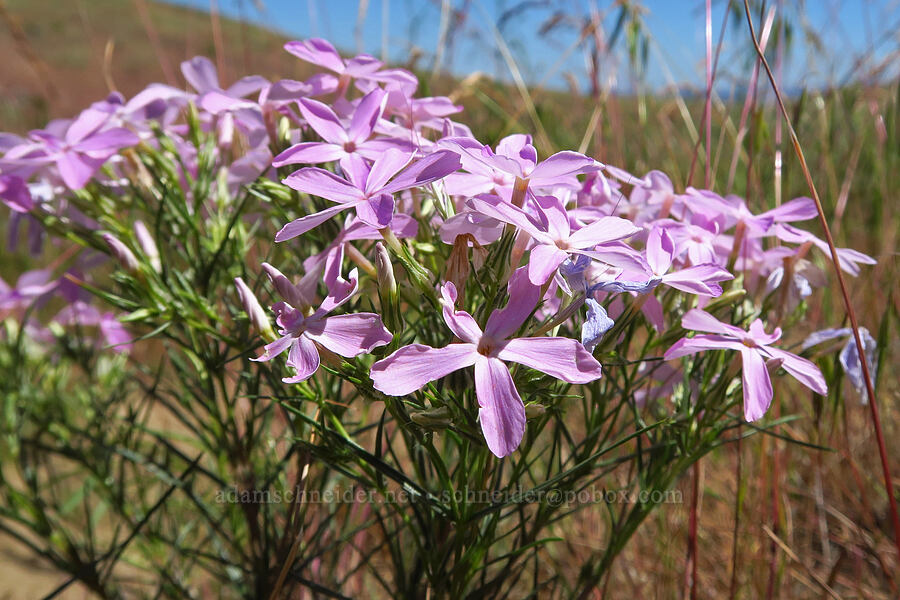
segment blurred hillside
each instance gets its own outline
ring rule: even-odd
[[[6,59],[0,62],[0,130],[18,132],[41,126],[50,118],[73,116],[91,102],[102,98],[113,88],[130,97],[152,81],[183,85],[178,63],[197,54],[219,59],[221,80],[228,82],[250,73],[273,77],[302,77],[304,64],[281,50],[284,39],[266,29],[224,18],[219,19],[219,32],[214,32],[215,22],[206,12],[145,0],[6,0],[0,3],[0,51]]]

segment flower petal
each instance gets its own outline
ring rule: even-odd
[[[413,344],[401,348],[386,358],[373,364],[370,375],[374,383],[374,387],[383,393],[393,396],[401,396],[409,394],[420,389],[427,383],[438,379],[452,372],[475,364],[478,354],[474,344],[451,344],[443,348],[435,348],[418,344]]]
[[[384,345],[390,342],[392,338],[391,334],[384,326],[379,315],[372,313],[357,313],[353,314],[337,315],[315,321],[308,326],[306,333],[310,338],[332,351],[344,357],[353,357],[369,352],[376,347]]]
[[[812,390],[821,395],[827,395],[827,385],[819,368],[813,363],[806,359],[786,351],[776,348],[769,347],[765,350],[774,358],[782,360],[781,366],[790,374],[801,383]]]
[[[707,312],[700,309],[692,309],[686,313],[682,318],[682,325],[685,329],[741,338],[747,337],[747,333],[743,330],[730,324],[723,323]]]
[[[742,377],[744,401],[744,411],[745,419],[749,422],[755,421],[761,418],[770,406],[773,395],[773,391],[770,378],[764,357],[758,350],[746,347],[741,350],[743,362]]]
[[[298,191],[318,196],[339,203],[346,203],[355,202],[363,199],[363,192],[345,180],[326,170],[315,167],[307,167],[296,171],[283,180],[284,184]]]
[[[503,362],[495,358],[480,357],[475,364],[475,382],[476,394],[479,406],[479,418],[484,436],[488,446],[492,453],[499,457],[510,455],[518,446],[524,435],[526,420],[524,405],[516,389],[509,370]]]
[[[559,266],[568,258],[568,253],[558,248],[554,245],[546,244],[538,244],[531,250],[527,267],[528,271],[528,277],[531,283],[537,286],[543,285],[549,279],[550,279]]]
[[[574,247],[581,249],[589,249],[599,244],[620,240],[633,235],[642,230],[634,226],[632,222],[622,218],[609,216],[601,218],[573,233],[569,238],[569,243]]]
[[[315,142],[303,142],[294,145],[282,152],[272,160],[272,166],[276,168],[292,164],[314,164],[334,161],[343,157],[346,153],[341,146],[334,144]]]
[[[318,101],[307,98],[303,98],[298,103],[300,111],[307,122],[313,130],[326,141],[335,144],[342,145],[349,139],[341,121],[330,107]]]
[[[573,384],[587,383],[601,377],[601,365],[584,347],[581,343],[573,339],[561,337],[538,337],[534,338],[522,338],[511,340],[496,354],[500,360],[516,362]]]
[[[319,212],[296,219],[285,225],[275,236],[275,241],[280,242],[288,240],[303,234],[331,218],[340,212],[349,208],[347,204],[339,204]]]
[[[462,310],[455,310],[455,303],[457,299],[457,291],[453,282],[447,282],[441,287],[443,315],[445,321],[448,326],[458,338],[466,342],[474,344],[478,344],[482,335],[482,331],[473,317],[468,313]]]
[[[692,338],[683,338],[671,346],[664,355],[664,360],[670,360],[703,351],[710,350],[729,349],[742,351],[746,346],[730,337],[715,335],[708,335],[702,334],[697,335]]]
[[[252,358],[249,360],[257,362],[265,362],[271,360],[285,351],[290,346],[291,346],[295,338],[290,335],[286,335],[266,345],[264,349],[264,353],[258,357]]]
[[[350,140],[359,143],[368,139],[371,135],[375,125],[384,109],[387,99],[387,94],[379,88],[375,88],[361,99],[353,115],[350,126],[347,132]]]
[[[485,334],[496,340],[503,340],[514,334],[525,322],[534,310],[541,297],[540,287],[531,283],[527,275],[526,267],[521,267],[512,274],[507,287],[509,299],[504,309],[495,309],[489,317],[485,329]]]
[[[291,377],[282,378],[283,383],[295,383],[306,380],[313,375],[318,368],[320,361],[319,352],[312,340],[303,335],[296,339],[296,343],[292,345],[289,354],[286,365],[296,370],[296,374]]]

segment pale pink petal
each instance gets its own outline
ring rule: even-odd
[[[528,269],[528,277],[532,284],[537,285],[543,285],[555,273],[557,269],[568,257],[568,253],[558,248],[554,245],[544,244],[538,244],[531,250],[527,267]]]
[[[375,388],[388,395],[397,396],[407,395],[424,387],[428,382],[436,380],[452,372],[475,364],[478,355],[475,344],[451,344],[443,348],[433,348],[425,345],[415,344],[401,348],[386,358],[373,364],[371,370],[371,376]]]
[[[284,46],[285,50],[303,60],[326,68],[339,73],[343,73],[344,69],[344,62],[340,55],[331,43],[326,40],[319,38],[312,38],[304,41],[293,41],[287,42]]]
[[[472,316],[467,312],[460,310],[455,310],[455,303],[457,299],[457,291],[453,282],[447,282],[441,287],[443,315],[445,321],[448,326],[458,338],[468,343],[477,344],[482,336],[482,331]]]
[[[298,191],[322,197],[335,202],[344,203],[354,203],[364,198],[362,192],[345,180],[330,172],[316,167],[306,167],[293,173],[283,180],[284,184]]]
[[[379,229],[387,227],[393,220],[395,203],[392,196],[388,194],[380,194],[356,205],[356,212],[359,219],[365,223],[375,228]]]
[[[788,222],[812,219],[819,216],[813,199],[806,197],[800,197],[794,199],[760,215],[770,217],[776,222]]]
[[[119,127],[106,130],[96,134],[80,142],[72,148],[78,151],[86,153],[111,151],[126,147],[135,145],[140,141],[137,135],[128,129]]]
[[[595,163],[593,159],[579,153],[571,151],[562,151],[551,156],[539,163],[529,175],[529,179],[537,185],[547,183],[554,183],[553,180],[593,170]]]
[[[372,194],[377,192],[386,186],[387,182],[406,166],[410,163],[414,156],[414,152],[407,152],[397,149],[387,149],[381,157],[374,162],[366,180],[365,189],[368,194]]]
[[[287,224],[275,235],[275,242],[282,242],[293,238],[303,234],[330,219],[340,212],[349,208],[352,205],[343,204],[339,204],[319,212],[296,219]]]
[[[295,338],[290,335],[286,335],[266,345],[264,349],[264,353],[258,357],[252,358],[249,360],[259,362],[265,362],[271,360],[284,352],[287,348],[291,346]]]
[[[675,247],[672,239],[664,227],[655,227],[650,231],[646,245],[646,249],[647,261],[653,274],[661,276],[668,272],[675,254]]]
[[[743,361],[742,377],[743,385],[744,407],[745,419],[749,422],[755,421],[763,417],[770,405],[773,395],[773,391],[770,378],[764,358],[760,352],[755,349],[745,347],[741,350]]]
[[[226,93],[233,97],[243,98],[262,90],[269,85],[269,81],[263,77],[256,75],[252,75],[243,77],[227,88]]]
[[[487,358],[476,355],[480,358],[475,364],[475,382],[476,394],[479,406],[479,417],[484,437],[491,452],[500,458],[512,453],[519,445],[524,435],[526,420],[524,406],[507,367],[499,359]]]
[[[330,107],[318,101],[306,98],[303,98],[298,102],[300,111],[307,122],[325,141],[335,144],[342,145],[349,140],[343,125],[338,117]]]
[[[374,128],[375,124],[381,115],[388,97],[385,92],[378,87],[364,96],[360,101],[353,115],[350,125],[347,131],[349,139],[357,143],[363,142],[370,137]]]
[[[442,178],[456,171],[460,168],[459,156],[452,151],[444,150],[438,150],[417,161],[404,170],[392,181],[383,188],[383,193],[393,193],[414,187],[422,186]]]
[[[288,148],[273,159],[272,166],[276,168],[292,164],[314,164],[335,161],[347,155],[342,146],[327,143],[311,142],[302,142]]]
[[[740,339],[747,337],[747,333],[743,330],[730,324],[723,323],[718,320],[712,315],[700,309],[692,309],[685,314],[682,318],[682,326],[686,329],[736,337]]]
[[[690,293],[716,297],[722,294],[722,288],[717,283],[735,278],[732,274],[715,264],[706,264],[691,267],[663,275],[662,282],[676,289]]]
[[[683,338],[679,340],[668,349],[664,356],[664,360],[670,360],[708,350],[713,350],[728,349],[741,351],[746,348],[741,342],[737,341],[733,338],[724,336],[700,334],[690,338]]]
[[[202,93],[212,90],[220,88],[217,71],[212,62],[206,57],[198,56],[181,63],[181,70],[185,79],[198,93]]]
[[[344,357],[353,357],[369,352],[376,347],[384,345],[390,342],[393,337],[383,325],[380,316],[372,313],[356,313],[352,314],[330,316],[310,324],[306,331],[306,335],[328,349]]]
[[[553,243],[553,241],[540,224],[526,212],[509,203],[502,200],[496,196],[487,196],[483,195],[469,199],[467,203],[471,209],[486,216],[511,224],[524,231],[533,237],[546,243]]]
[[[286,362],[287,366],[296,370],[296,374],[291,377],[282,378],[283,383],[295,383],[306,380],[313,375],[318,368],[320,363],[320,358],[318,350],[313,341],[305,336],[296,337],[296,342],[292,345]]]
[[[74,190],[80,189],[85,186],[92,176],[105,160],[99,160],[90,158],[84,155],[80,155],[71,153],[62,154],[57,157],[56,163],[61,177],[68,188]]]
[[[503,340],[514,334],[525,322],[534,310],[541,297],[541,290],[539,286],[532,284],[529,280],[526,267],[521,267],[513,273],[507,287],[509,299],[504,309],[495,309],[488,319],[485,329],[485,334],[495,340]]]
[[[769,347],[764,350],[774,358],[782,360],[781,366],[790,374],[804,385],[819,394],[825,396],[828,392],[827,385],[820,370],[815,364],[808,360],[783,350],[776,348]]]
[[[522,338],[510,340],[497,354],[498,359],[519,363],[567,382],[575,384],[587,383],[601,377],[601,365],[584,347],[581,343],[573,339],[561,337],[537,337],[535,338]]]
[[[599,244],[624,239],[642,230],[634,226],[632,222],[622,218],[609,216],[611,217],[603,217],[573,233],[569,238],[570,245],[580,249],[589,249]]]

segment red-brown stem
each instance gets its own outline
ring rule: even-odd
[[[740,425],[738,425],[737,430],[736,452],[737,456],[736,475],[736,485],[734,519],[732,550],[732,560],[731,579],[729,589],[729,598],[734,599],[737,591],[737,578],[738,554],[739,548],[738,541],[740,524],[741,502],[742,468],[742,461],[741,444],[742,438]]]
[[[706,189],[710,188],[711,169],[711,101],[713,78],[712,38],[711,21],[711,0],[706,0],[705,11],[706,59],[706,101],[704,107],[704,125],[706,136],[705,150],[706,154],[705,177],[704,181]],[[699,489],[700,467],[699,460],[692,466],[692,494],[688,541],[688,558],[686,566],[690,569],[689,588],[691,600],[696,600],[697,594],[697,566],[698,562],[697,541],[699,501]],[[688,180],[692,179],[694,162],[692,166]],[[694,160],[698,154],[695,149]]]
[[[698,516],[699,508],[699,498],[700,462],[696,461],[692,467],[692,483],[691,500],[689,522],[688,543],[684,581],[684,597],[688,597],[692,600],[697,600],[697,564],[698,560],[697,545]]]
[[[745,13],[754,46],[768,76],[786,125],[794,149],[817,209],[819,219],[828,245],[844,303],[851,325],[855,342],[858,348],[864,347],[860,336],[858,322],[840,266],[840,261],[821,201],[806,162],[804,154],[786,108],[782,97],[766,59],[757,42],[748,0],[744,0]],[[883,474],[885,490],[888,496],[892,523],[894,531],[894,542],[900,557],[900,518],[894,493],[883,433],[872,378],[864,352],[858,352],[865,383],[871,416],[876,437]]]
[[[710,173],[711,133],[711,103],[712,85],[717,69],[718,61],[724,39],[725,28],[728,21],[728,11],[726,11],[719,34],[715,55],[711,64],[709,60],[711,53],[711,11],[707,11],[706,31],[707,47],[707,89],[704,107],[703,119],[706,132],[706,151],[707,155],[706,172],[706,187],[709,188]],[[692,160],[687,180],[686,186],[690,186],[693,179],[701,139],[698,137],[693,149]]]
[[[780,453],[778,439],[772,439],[773,449],[771,479],[771,514],[772,530],[775,535],[779,535],[779,529],[780,515],[778,498],[780,493],[779,485],[780,471],[779,457]],[[775,540],[770,539],[770,557],[766,599],[770,600],[775,597],[775,583],[777,571],[778,551],[778,546]],[[780,416],[780,401],[777,397],[773,401],[776,421]],[[772,429],[777,431],[777,427]]]

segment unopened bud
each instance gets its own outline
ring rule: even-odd
[[[784,362],[784,358],[774,358],[766,360],[766,368],[770,375],[771,376],[775,375]]]
[[[268,263],[262,263],[262,267],[278,293],[288,304],[295,308],[304,308],[308,303],[299,290],[291,281],[276,268]]]
[[[376,255],[375,259],[377,280],[380,293],[394,297],[397,292],[397,287],[392,264],[387,250],[381,242],[377,242],[375,247]]]
[[[137,240],[144,254],[148,259],[153,269],[158,273],[162,272],[162,267],[158,249],[156,244],[148,229],[142,221],[138,220],[134,224],[134,229]]]
[[[410,413],[410,418],[413,422],[422,427],[434,429],[445,428],[451,424],[452,420],[452,415],[448,407],[440,407],[436,408]]]
[[[240,277],[233,279],[244,310],[249,317],[252,325],[265,339],[274,340],[276,337],[266,314],[255,295],[252,291]]]
[[[123,269],[130,272],[135,272],[139,269],[139,264],[137,259],[131,250],[121,241],[109,233],[101,235],[107,245],[111,253],[119,262]]]
[[[451,253],[447,261],[445,280],[452,282],[460,294],[460,298],[459,302],[463,303],[463,297],[466,282],[470,274],[470,268],[468,254],[468,241],[471,236],[466,234],[456,236],[453,245]]]
[[[546,407],[540,404],[534,403],[530,403],[525,406],[526,419],[531,419],[539,417],[546,413]]]
[[[377,242],[375,249],[375,265],[378,295],[381,306],[382,318],[385,325],[392,331],[398,331],[402,326],[402,320],[400,316],[398,289],[390,256],[388,250],[381,242]]]

